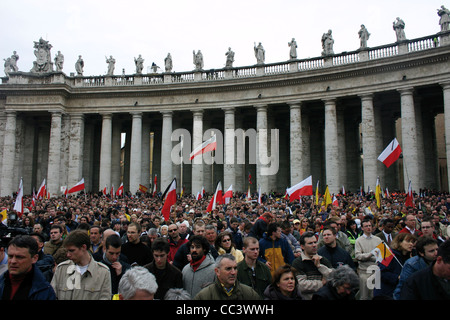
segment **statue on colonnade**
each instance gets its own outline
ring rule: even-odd
[[[404,30],[405,26],[405,22],[401,19],[398,17],[397,16],[396,21],[393,22],[393,29],[395,30],[397,39],[397,42],[405,41],[406,40],[406,36]]]
[[[112,76],[114,74],[115,64],[116,62],[112,55],[111,55],[109,59],[105,56],[106,60],[106,62],[108,65],[107,75],[110,76]]]
[[[165,63],[165,72],[172,72],[173,65],[172,58],[170,53],[168,53],[168,54],[164,61]]]
[[[254,47],[254,52],[257,62],[258,65],[266,63],[265,62],[265,51],[261,43],[260,41],[257,47],[255,42]]]
[[[288,43],[289,48],[290,46],[290,51],[289,56],[291,61],[292,60],[297,59],[297,44],[295,40],[295,38],[292,38],[291,42]]]
[[[322,56],[333,55],[334,53],[333,49],[334,41],[334,40],[332,36],[332,31],[331,29],[327,31],[329,32],[323,34],[321,39],[323,51],[322,52]]]
[[[198,70],[202,70],[204,65],[203,56],[203,55],[201,52],[201,50],[198,50],[196,54],[194,49],[193,54],[193,62],[195,66],[195,70],[198,71]]]
[[[79,55],[79,57],[75,64],[75,69],[77,73],[77,76],[83,76],[84,61],[83,60],[81,55]]]
[[[134,60],[136,68],[136,74],[142,74],[144,60],[141,55],[140,53],[138,57],[139,58],[134,58]]]
[[[53,70],[53,65],[50,51],[52,46],[49,42],[44,40],[41,37],[38,42],[34,41],[34,48],[36,49],[34,53],[36,57],[36,61],[33,62],[33,68],[29,71],[35,73],[52,72]]]
[[[17,72],[18,70],[17,61],[19,58],[19,57],[16,51],[13,51],[13,53],[10,58],[9,56],[7,59],[4,59],[5,63],[4,64],[4,71],[6,76],[9,76],[9,73],[12,72]]]
[[[233,67],[234,57],[235,53],[232,51],[230,47],[229,47],[227,52],[225,53],[226,57],[226,62],[225,67],[227,68],[231,68]]]
[[[366,28],[364,24],[363,25],[362,23],[361,28],[358,33],[360,40],[360,49],[368,48],[367,47],[367,42],[370,36],[370,34]]]
[[[437,13],[440,17],[439,23],[441,27],[441,31],[449,31],[450,29],[450,10],[449,10],[442,5],[440,9],[437,9],[438,12]]]
[[[63,68],[64,59],[64,55],[59,51],[58,52],[54,59],[55,63],[56,69],[57,72],[61,72]]]

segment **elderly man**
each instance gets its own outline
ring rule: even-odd
[[[216,278],[215,282],[204,288],[194,297],[194,300],[259,300],[261,299],[257,292],[247,285],[240,283],[237,279],[237,264],[234,256],[230,254],[225,254],[220,256],[216,259],[215,270]]]

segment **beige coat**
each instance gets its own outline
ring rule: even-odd
[[[76,270],[76,266],[70,259],[59,264],[52,279],[51,284],[55,291],[58,300],[111,300],[112,294],[110,271],[108,267],[102,263],[95,261],[92,257],[86,272],[82,275]]]

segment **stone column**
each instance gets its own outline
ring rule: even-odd
[[[375,190],[377,179],[377,161],[378,156],[376,150],[376,137],[375,114],[373,104],[373,94],[369,94],[361,96],[361,124],[362,138],[363,160],[363,190],[367,191],[367,188],[370,186],[372,190]]]
[[[3,152],[2,174],[1,191],[1,196],[11,196],[17,189],[19,182],[17,182],[17,186],[13,186],[14,173],[15,153],[16,122],[17,120],[15,111],[6,111],[6,121],[4,137]]]
[[[131,194],[135,194],[139,189],[139,184],[142,183],[141,179],[142,151],[142,112],[132,112],[132,125],[131,142],[130,165],[130,181],[129,185]]]
[[[399,90],[401,97],[401,121],[402,143],[401,147],[403,155],[404,189],[406,192],[408,189],[410,179],[413,191],[419,192],[420,187],[421,189],[420,173],[418,161],[418,147],[417,134],[415,110],[413,94],[413,89],[411,88]]]
[[[445,135],[446,157],[447,161],[448,183],[448,187],[450,190],[450,83],[444,83],[443,85],[442,83],[443,91],[444,113]]]
[[[235,136],[235,108],[228,108],[223,110],[225,115],[224,124],[224,167],[223,171],[224,177],[224,186],[223,184],[224,193],[232,184],[234,192],[236,189],[236,159]]]
[[[70,188],[80,181],[82,177],[83,161],[84,132],[84,126],[85,126],[83,114],[71,114],[70,127],[69,159],[68,178],[68,188]]]
[[[112,148],[112,113],[106,113],[102,115],[102,126],[101,135],[100,158],[99,189],[102,190],[106,187],[107,189],[111,188]]]
[[[256,151],[256,173],[257,177],[256,181],[257,185],[257,190],[261,187],[261,193],[267,193],[270,191],[269,184],[269,179],[268,175],[265,175],[263,169],[268,165],[262,163],[261,155],[266,158],[269,153],[268,146],[268,140],[270,136],[268,128],[267,111],[267,105],[259,105],[255,106],[257,111],[257,121],[256,125],[257,129]],[[250,153],[253,147],[253,146],[249,146]]]
[[[338,141],[337,118],[336,111],[336,99],[330,99],[325,101],[325,156],[326,178],[326,183],[328,186],[331,194],[339,192],[340,188],[340,183],[339,179],[340,175],[339,150]]]
[[[161,161],[161,167],[160,184],[159,188],[163,193],[173,178],[172,165],[171,155],[172,145],[171,137],[172,131],[172,111],[162,111],[163,121],[162,125]]]
[[[290,136],[289,140],[290,144],[290,186],[297,184],[305,178],[303,172],[303,155],[302,122],[302,117],[301,102],[298,102],[290,104]]]
[[[61,135],[62,115],[60,111],[52,112],[51,121],[50,137],[48,158],[47,183],[48,192],[49,192],[51,196],[58,196],[60,193],[60,174],[61,152]]]
[[[114,187],[114,192],[116,192],[122,181],[121,166],[121,136],[122,124],[120,119],[116,119],[113,126],[112,131],[111,159],[111,185],[107,188],[109,188],[108,193],[113,185]]]
[[[149,121],[143,121],[142,126],[142,150],[141,154],[142,160],[141,183],[149,189],[151,177],[150,172],[150,132],[151,130]],[[150,192],[150,188],[149,190],[148,192]]]
[[[203,155],[198,155],[192,160],[191,169],[192,172],[191,183],[192,192],[195,196],[199,190],[200,192],[204,182],[203,179]],[[192,151],[197,147],[203,143],[203,110],[193,110],[193,122],[192,145]]]

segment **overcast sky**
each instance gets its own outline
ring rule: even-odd
[[[450,4],[440,0],[379,0],[375,1],[337,0],[310,1],[298,0],[193,0],[127,0],[79,0],[75,1],[57,0],[13,0],[2,5],[0,58],[5,59],[17,50],[19,71],[29,72],[35,60],[33,44],[41,37],[52,45],[52,59],[59,50],[65,55],[64,72],[68,75],[75,71],[75,65],[78,55],[82,55],[85,65],[84,76],[105,75],[107,68],[105,57],[112,55],[116,60],[115,74],[121,74],[123,68],[128,75],[135,72],[134,58],[141,54],[144,59],[144,74],[154,62],[163,69],[164,59],[170,52],[173,59],[173,72],[193,71],[192,52],[201,50],[204,57],[204,69],[224,68],[225,54],[230,46],[235,53],[234,67],[254,65],[256,61],[253,50],[253,44],[261,42],[266,52],[266,63],[282,62],[289,59],[288,42],[294,37],[298,45],[298,59],[321,56],[321,35],[331,29],[333,33],[335,53],[357,50],[359,46],[358,30],[363,23],[371,34],[368,47],[394,43],[396,39],[392,24],[398,16],[406,22],[405,32],[408,40],[434,34],[440,31],[438,9],[442,4],[450,9]]]

